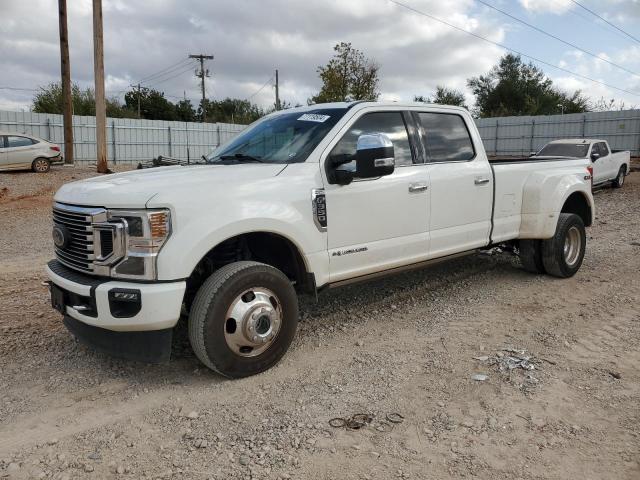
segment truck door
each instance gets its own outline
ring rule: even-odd
[[[601,157],[598,162],[602,161],[604,171],[605,171],[604,177],[604,181],[611,180],[615,178],[618,172],[614,165],[613,158],[606,143],[604,142],[599,142],[600,153]]]
[[[592,144],[590,155],[590,159],[592,163],[593,171],[593,183],[598,184],[606,181],[607,177],[607,169],[604,156],[603,157],[599,141]],[[600,156],[594,161],[592,155],[595,153]]]
[[[493,178],[492,171],[477,131],[474,139],[462,115],[454,113],[431,112],[415,112],[425,150],[430,180],[431,198],[429,218],[430,257],[436,258],[488,245],[493,203]]]
[[[328,148],[329,155],[355,155],[358,137],[363,134],[382,133],[388,136],[394,145],[395,168],[392,174],[378,178],[355,180],[348,185],[334,185],[326,183],[327,231],[331,282],[338,281],[417,262],[427,258],[428,250],[427,218],[429,205],[429,194],[427,169],[421,161],[422,156],[411,142],[408,127],[415,131],[407,121],[406,114],[399,109],[390,109],[382,112],[363,109],[341,130],[334,145]],[[339,168],[355,168],[355,162],[351,163]]]

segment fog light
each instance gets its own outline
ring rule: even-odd
[[[134,316],[141,311],[141,293],[139,290],[131,289],[111,289],[108,294],[109,305],[112,316],[116,318],[129,318]]]

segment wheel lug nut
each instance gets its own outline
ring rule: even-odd
[[[255,336],[251,339],[255,342],[257,342],[258,338],[259,337]]]

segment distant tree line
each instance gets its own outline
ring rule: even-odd
[[[107,116],[114,118],[140,118],[150,120],[161,120],[194,122],[202,120],[202,100],[196,108],[189,99],[183,99],[174,103],[165,97],[165,93],[154,89],[142,87],[139,92],[137,88],[125,92],[123,104],[115,97],[107,98]],[[265,115],[269,111],[246,100],[230,98],[219,100],[205,99],[206,122],[216,122],[248,124]],[[37,113],[47,113],[62,114],[62,89],[60,83],[51,83],[36,93],[33,99],[33,111]],[[93,89],[89,88],[83,90],[75,83],[72,87],[72,101],[74,115],[95,116],[95,97]],[[141,103],[138,116],[138,100]],[[286,107],[290,104],[283,102]]]
[[[488,73],[467,79],[467,85],[475,97],[475,105],[470,109],[476,117],[535,115],[611,110],[617,106],[615,100],[600,99],[594,102],[577,90],[572,93],[567,93],[557,88],[541,69],[532,64],[523,62],[520,56],[508,53],[504,55]],[[274,107],[266,109],[244,99],[228,98],[221,100],[207,99],[194,106],[190,100],[184,99],[174,103],[167,99],[163,92],[146,87],[126,91],[123,104],[115,97],[107,99],[107,116],[156,120],[200,121],[248,124],[273,111]],[[317,67],[317,72],[322,82],[319,92],[308,99],[308,104],[362,100],[375,101],[379,99],[379,65],[349,43],[341,42],[335,46],[333,56],[326,65]],[[33,111],[40,113],[62,113],[62,90],[59,83],[52,83],[39,91],[33,98]],[[414,101],[467,107],[467,99],[462,91],[438,84],[432,96],[414,95]],[[95,115],[94,91],[89,88],[83,90],[74,84],[72,90],[74,115]],[[292,107],[286,102],[282,102],[282,108]],[[625,109],[624,103],[618,103],[619,110]]]

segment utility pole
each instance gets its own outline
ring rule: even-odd
[[[141,117],[141,86],[139,82],[137,86],[138,91],[137,100],[137,111],[138,119],[142,118]]]
[[[93,0],[93,31],[94,53],[95,108],[96,112],[95,118],[96,130],[96,143],[97,169],[98,173],[109,173],[106,155],[106,110],[104,76],[103,25],[102,0]]]
[[[201,122],[204,122],[206,117],[206,111],[205,102],[206,98],[205,91],[205,77],[210,77],[208,68],[205,72],[204,65],[204,59],[211,60],[215,57],[213,55],[197,54],[190,54],[189,58],[197,59],[200,63],[200,70],[195,72],[197,77],[201,79],[202,103],[202,113]]]
[[[279,82],[278,71],[276,68],[275,73],[275,107],[276,111],[281,109],[279,93]]]
[[[58,0],[59,12],[59,30],[60,42],[61,64],[62,97],[63,109],[64,154],[64,163],[67,165],[73,165],[74,161],[73,142],[73,113],[71,81],[67,19],[67,15],[66,0]]]

